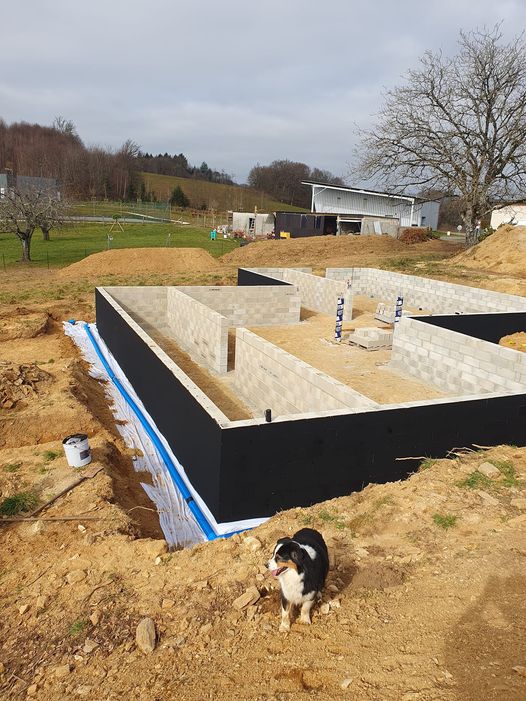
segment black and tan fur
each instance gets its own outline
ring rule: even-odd
[[[322,535],[314,529],[304,528],[294,534],[292,538],[282,538],[277,541],[272,557],[268,564],[268,568],[273,576],[277,577],[281,591],[281,620],[280,631],[285,632],[289,630],[291,622],[290,617],[292,606],[300,607],[299,623],[310,624],[310,612],[316,600],[320,598],[329,567],[328,551]]]

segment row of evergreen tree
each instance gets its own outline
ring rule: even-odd
[[[187,159],[183,153],[171,155],[167,153],[155,155],[148,153],[139,152],[138,157],[139,170],[151,173],[186,178],[190,178],[231,185],[235,184],[233,178],[228,174],[223,171],[212,170],[206,162],[202,162],[200,166],[196,167],[189,164]]]

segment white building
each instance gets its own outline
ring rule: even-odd
[[[273,233],[274,229],[274,215],[266,213],[244,212],[229,212],[229,226],[231,226],[233,231],[241,231],[250,236],[262,236]]]
[[[518,203],[493,210],[491,217],[490,224],[493,229],[495,229],[504,224],[510,224],[526,226],[526,203]]]
[[[438,226],[439,202],[428,202],[415,197],[397,195],[356,188],[346,187],[306,181],[302,183],[312,188],[311,199],[311,211],[318,213],[328,213],[338,215],[338,229],[343,233],[352,227],[347,225],[361,225],[365,218],[379,221],[381,226],[381,219],[397,220],[399,226],[406,227],[412,226],[430,227],[435,230]]]

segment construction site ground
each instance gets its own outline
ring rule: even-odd
[[[506,446],[453,451],[448,460],[430,460],[414,455],[414,474],[406,481],[380,485],[324,503],[279,513],[255,531],[176,552],[167,553],[154,509],[139,484],[147,475],[134,473],[132,455],[117,433],[101,384],[90,377],[74,346],[63,334],[62,321],[72,318],[94,321],[93,284],[234,284],[236,266],[229,260],[204,273],[187,258],[185,271],[157,269],[131,274],[114,259],[111,276],[59,277],[56,271],[10,269],[0,276],[0,499],[24,495],[32,507],[47,502],[83,474],[67,466],[60,441],[78,430],[88,433],[98,474],[81,482],[30,521],[0,523],[0,697],[7,699],[151,699],[284,701],[302,699],[374,701],[523,701],[526,697],[526,448]],[[277,538],[308,525],[320,529],[330,547],[331,567],[321,606],[316,606],[310,628],[294,622],[290,634],[279,634],[279,595],[264,566]],[[439,252],[412,245],[401,259],[366,240],[350,264],[375,265],[526,296],[526,280],[510,272],[493,273],[450,263],[453,247]],[[155,650],[147,655],[136,644],[136,627],[145,616],[154,620],[157,636]],[[310,241],[307,257],[322,269],[325,248],[316,254]],[[244,607],[238,598],[254,586],[258,591]],[[498,470],[491,478],[477,470],[486,462]],[[309,264],[295,251],[291,265]],[[272,265],[261,249],[258,265]]]

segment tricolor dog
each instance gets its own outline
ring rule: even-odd
[[[320,598],[329,567],[328,551],[322,535],[314,529],[304,528],[295,533],[292,538],[286,537],[278,540],[271,559],[268,563],[268,568],[273,576],[277,578],[281,589],[281,619],[280,632],[290,631],[290,615],[292,606],[300,607],[299,623],[310,624],[310,612],[316,600]]]

